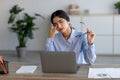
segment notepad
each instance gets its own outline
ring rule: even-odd
[[[120,68],[90,68],[89,71],[88,78],[120,78]]]
[[[26,73],[24,74],[29,73],[34,73],[35,69],[36,71],[37,66],[33,65],[28,65],[30,66],[22,66],[15,72],[19,74],[20,74],[24,73],[22,74]]]

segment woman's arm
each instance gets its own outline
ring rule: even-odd
[[[95,46],[93,43],[92,45],[88,45],[88,49],[86,49],[85,54],[85,59],[88,64],[93,64],[94,63],[96,59]]]
[[[45,50],[48,51],[55,51],[54,42],[54,38],[47,38],[46,42],[46,46]]]
[[[85,36],[83,36],[83,52],[85,61],[89,64],[93,64],[95,62],[96,58],[95,47],[94,42],[93,44],[89,44]]]

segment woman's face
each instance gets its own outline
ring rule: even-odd
[[[63,18],[58,17],[54,17],[53,20],[53,26],[56,27],[57,31],[64,33],[66,30],[67,32],[67,30],[69,27],[69,22]]]

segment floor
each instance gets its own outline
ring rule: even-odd
[[[6,52],[0,52],[0,55],[3,56],[4,59],[10,62],[28,62],[39,63],[40,61],[40,56],[39,52],[27,52],[26,56],[23,58],[21,58],[17,57],[16,52],[8,52],[10,53]],[[120,64],[120,55],[112,55],[114,56],[110,55],[97,55],[97,57],[95,63],[96,64]]]

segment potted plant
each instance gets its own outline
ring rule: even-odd
[[[119,15],[120,13],[120,1],[116,2],[114,5],[116,10],[117,8],[118,10]]]
[[[17,5],[15,5],[9,10],[10,16],[8,20],[8,24],[12,25],[10,26],[12,27],[9,27],[12,32],[16,33],[18,39],[19,45],[15,48],[17,49],[18,57],[24,57],[26,54],[26,44],[28,39],[33,39],[34,38],[33,35],[33,31],[39,29],[34,27],[35,25],[35,24],[34,20],[37,19],[37,15],[38,16],[44,19],[44,17],[39,14],[35,14],[34,16],[31,16],[27,13],[22,13],[24,10],[24,8],[21,8]]]

